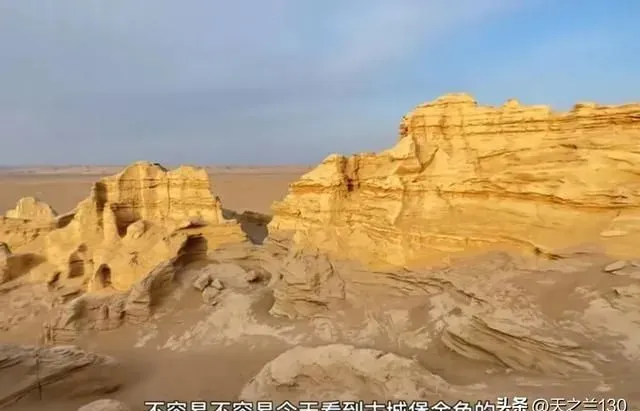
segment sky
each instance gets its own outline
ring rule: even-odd
[[[419,104],[449,92],[468,92],[481,104],[499,105],[513,97],[526,104],[550,104],[556,109],[565,109],[582,100],[613,104],[640,100],[640,0],[101,0],[0,0],[0,165],[49,164],[123,164],[142,159],[169,164],[314,164],[333,152],[346,154],[383,150],[395,144],[400,117]]]

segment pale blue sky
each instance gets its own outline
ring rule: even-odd
[[[640,0],[103,0],[0,0],[0,165],[28,164],[121,164],[140,159],[170,163],[249,164],[314,163],[333,152],[349,153],[384,149],[394,144],[400,117],[415,106],[446,92],[467,91],[480,102],[497,105],[512,97],[531,104],[548,103],[561,110],[582,99],[610,103],[640,101]]]

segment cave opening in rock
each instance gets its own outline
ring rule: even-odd
[[[135,222],[136,221],[130,221],[132,222],[127,221],[123,221],[117,218],[117,214],[116,217],[116,225],[118,232],[118,234],[120,238],[124,238],[126,236],[127,232],[129,226]]]
[[[135,208],[127,204],[111,204],[110,207],[112,212],[115,219],[115,223],[119,237],[123,239],[126,235],[129,227],[130,226],[141,219],[138,213]]]
[[[102,264],[98,269],[97,274],[97,278],[100,288],[108,288],[112,286],[112,283],[111,270],[109,266],[105,264]]]
[[[181,265],[185,265],[190,263],[194,261],[200,260],[206,257],[208,249],[208,243],[207,239],[202,236],[194,235],[187,238],[181,247],[178,252],[178,261]]]

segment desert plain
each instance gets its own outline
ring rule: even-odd
[[[545,106],[523,106],[513,99],[498,107],[483,106],[466,94],[449,94],[420,105],[401,119],[398,135],[389,137],[389,150],[350,156],[332,155],[316,166],[246,167],[183,166],[167,167],[146,160],[122,166],[4,168],[0,174],[0,344],[0,409],[73,410],[97,400],[112,399],[113,403],[82,410],[150,410],[154,401],[162,411],[198,401],[289,401],[300,406],[300,401],[392,401],[400,410],[418,411],[441,400],[452,406],[505,397],[513,404],[519,398],[543,398],[563,409],[636,411],[640,403],[640,137],[640,103],[609,106],[579,102],[568,112],[558,113]]]

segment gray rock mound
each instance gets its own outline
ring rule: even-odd
[[[284,353],[265,365],[254,378],[245,385],[239,399],[246,401],[270,400],[277,401],[302,401],[311,398],[318,401],[339,400],[345,401],[374,400],[378,401],[435,398],[443,399],[457,396],[457,390],[443,379],[424,368],[417,361],[372,349],[363,349],[341,344],[333,344],[319,347],[296,347]]]
[[[121,402],[115,400],[109,399],[101,399],[92,402],[83,406],[78,409],[78,411],[130,411],[130,408]]]

